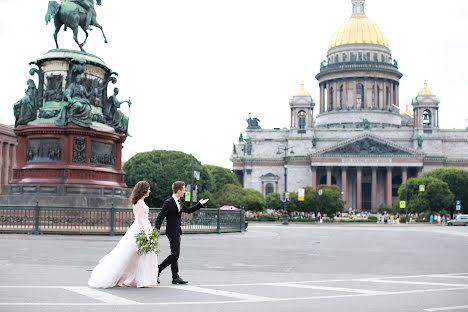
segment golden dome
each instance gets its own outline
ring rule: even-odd
[[[310,96],[309,92],[307,92],[304,88],[304,84],[305,83],[301,82],[301,88],[299,92],[296,94],[299,96]]]
[[[420,91],[419,91],[418,95],[433,95],[433,94],[427,87],[427,83],[425,80],[424,84],[424,88]]]
[[[382,45],[389,48],[388,40],[386,36],[376,23],[367,18],[365,15],[359,15],[357,16],[353,16],[347,21],[343,23],[333,35],[330,41],[329,49],[337,46],[349,44],[355,44],[364,43],[369,44]]]

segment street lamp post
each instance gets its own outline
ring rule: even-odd
[[[284,187],[284,199],[283,204],[284,202],[283,215],[283,225],[288,225],[288,218],[287,201],[286,197],[287,189],[287,151],[292,148],[290,147],[278,147],[277,155],[278,154],[282,154],[281,150],[282,151],[284,152],[284,180],[285,178]],[[290,153],[294,153],[291,149]]]

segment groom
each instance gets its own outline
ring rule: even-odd
[[[178,260],[180,252],[180,244],[182,232],[181,229],[181,212],[192,213],[200,209],[209,199],[202,199],[194,206],[190,208],[185,206],[180,198],[185,194],[185,183],[181,181],[177,181],[172,184],[173,195],[164,202],[161,212],[158,214],[156,222],[156,229],[159,231],[163,221],[166,219],[166,235],[168,238],[170,245],[171,253],[158,267],[158,275],[157,282],[160,283],[159,277],[161,273],[167,266],[171,265],[172,277],[172,284],[186,284],[189,282],[182,279],[178,274]]]

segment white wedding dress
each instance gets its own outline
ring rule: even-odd
[[[106,288],[118,286],[126,286],[147,287],[156,285],[157,279],[158,262],[156,253],[152,252],[141,256],[137,255],[137,247],[135,235],[142,230],[149,231],[153,230],[150,222],[148,218],[149,209],[141,198],[133,207],[135,220],[113,250],[101,259],[98,264],[94,269],[88,282],[88,285],[95,288]]]

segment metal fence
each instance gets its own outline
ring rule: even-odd
[[[133,222],[134,218],[132,209],[111,208],[84,208],[62,207],[42,207],[37,204],[33,207],[17,206],[0,206],[0,233],[61,234],[94,234],[115,235],[124,234]],[[182,233],[207,233],[240,232],[245,229],[244,209],[232,211],[216,209],[201,209],[191,214],[182,214]],[[150,222],[154,227],[160,208],[150,208],[149,216]],[[161,233],[165,234],[165,222],[161,228]]]

